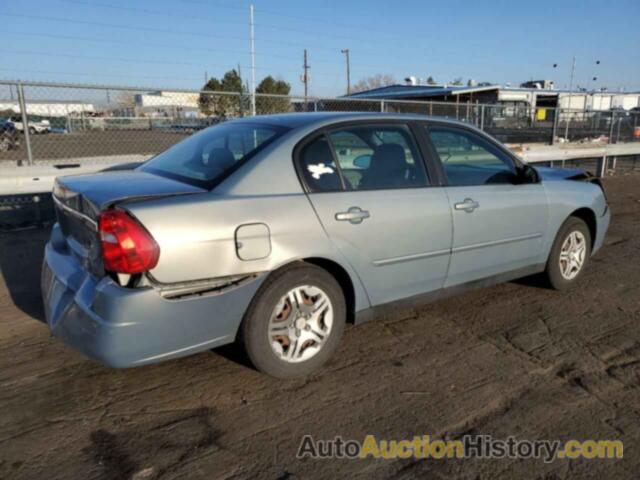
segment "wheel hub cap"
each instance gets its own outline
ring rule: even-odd
[[[306,285],[293,288],[279,300],[270,317],[268,329],[269,341],[275,354],[285,361],[295,363],[307,360],[317,354],[323,347],[331,331],[333,320],[333,307],[327,294],[319,288],[311,285]]]

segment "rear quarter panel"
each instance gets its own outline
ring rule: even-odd
[[[288,263],[305,258],[317,257],[333,261],[347,271],[354,286],[357,310],[368,307],[368,298],[356,273],[345,258],[333,245],[320,223],[296,176],[291,155],[295,140],[285,141],[276,148],[271,148],[249,162],[213,191],[196,195],[180,196],[123,205],[143,223],[158,243],[161,251],[158,265],[150,272],[158,282],[172,283],[272,271]],[[264,223],[269,231],[270,254],[262,259],[242,260],[237,252],[236,233],[239,226]]]

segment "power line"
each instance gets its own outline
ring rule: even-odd
[[[53,52],[33,51],[9,50],[0,50],[0,52],[8,54],[27,55],[68,58],[95,60],[114,61],[120,62],[145,63],[163,65],[177,65],[203,67],[203,65],[198,63],[160,60],[151,60],[144,58],[132,58],[116,57],[102,56],[88,55],[70,54]],[[227,66],[223,65],[208,64],[208,65],[223,68],[227,68]]]
[[[172,18],[184,18],[192,20],[211,22],[212,17],[204,17],[200,15],[188,15],[171,12],[163,12],[158,10],[143,8],[109,4],[103,3],[83,1],[84,0],[57,0],[61,2],[86,6],[95,8],[95,7],[108,9],[143,13],[149,15],[155,15],[164,16]],[[245,22],[224,19],[224,23],[240,24],[245,25]]]
[[[309,17],[305,16],[293,15],[272,10],[259,8],[257,12],[263,15],[276,16],[280,18],[286,18],[296,20],[310,21],[313,23],[318,23],[327,24],[351,30],[359,30],[369,32],[371,32],[371,27],[360,26],[351,24],[340,23],[333,20],[326,20],[315,17]],[[181,0],[182,3],[196,4],[210,6],[214,5],[219,8],[223,8],[237,10],[245,10],[246,6],[222,4],[211,0]],[[327,13],[334,16],[335,12],[327,10]]]
[[[183,18],[191,20],[203,21],[208,22],[219,19],[208,16],[204,17],[201,15],[188,15],[171,12],[164,12],[159,10],[110,4],[89,2],[84,0],[57,0],[61,2],[79,5],[96,8],[102,8],[120,11],[126,11],[143,13],[149,15],[154,15],[163,16],[171,18]],[[254,26],[265,28],[274,29],[280,31],[288,31],[329,38],[334,38],[361,41],[366,40],[362,37],[355,37],[351,35],[347,35],[331,33],[326,34],[307,29],[293,27],[267,23],[257,22]],[[304,17],[292,16],[271,11],[259,9],[258,13],[278,16],[278,17],[317,22],[317,20],[310,17]],[[246,25],[246,23],[241,21],[224,19],[224,23],[228,23],[240,25]],[[335,23],[321,20],[320,23],[328,23],[334,26],[338,26]],[[343,23],[343,27],[352,30],[352,26],[344,25]]]
[[[20,68],[16,71],[32,74],[53,75],[75,76],[96,77],[129,78],[139,78],[163,80],[171,80],[190,81],[193,79],[188,79],[184,77],[166,76],[152,76],[132,74],[128,75],[122,75],[110,73],[99,72],[95,73],[64,71],[38,70]],[[15,75],[16,69],[14,68],[9,69],[5,68],[0,68],[0,71],[13,72]]]
[[[102,27],[121,29],[136,31],[148,31],[152,32],[165,33],[194,36],[198,37],[221,38],[228,39],[245,40],[241,37],[233,37],[226,35],[219,34],[219,35],[186,31],[158,28],[106,23],[57,17],[24,14],[8,13],[2,12],[0,16],[24,18],[36,20],[52,21]]]
[[[0,53],[19,55],[41,56],[50,57],[71,58],[92,60],[111,61],[129,63],[145,63],[161,65],[172,65],[193,66],[201,69],[209,67],[215,67],[225,69],[229,68],[229,65],[213,64],[209,63],[205,65],[199,63],[187,62],[177,62],[162,60],[151,60],[144,58],[131,58],[87,55],[59,53],[55,52],[32,51],[14,50],[4,50],[0,49]],[[296,73],[299,71],[292,69],[280,69],[278,71],[290,73]],[[273,70],[272,68],[264,67],[256,67],[256,70],[267,71]],[[334,76],[333,74],[323,73],[319,75]],[[242,65],[245,68],[251,68],[250,66]]]
[[[202,33],[190,31],[177,30],[153,27],[144,27],[136,25],[130,25],[109,23],[48,16],[14,13],[9,13],[1,12],[0,17],[27,18],[25,19],[59,22],[64,23],[79,24],[98,27],[120,29],[134,31],[138,32],[143,31],[176,35],[233,40],[246,41],[245,37],[232,36],[225,34],[218,34]],[[278,45],[291,46],[299,47],[301,45],[297,42],[287,42],[275,40],[262,40],[263,43]],[[316,47],[320,49],[335,51],[335,48],[325,47]]]
[[[80,36],[30,32],[14,31],[5,31],[5,34],[30,36],[59,39],[64,40],[78,40],[90,42],[117,45],[127,45],[136,44],[141,46],[145,46],[177,49],[182,50],[189,49],[187,50],[215,53],[221,53],[239,55],[249,55],[250,51],[245,51],[223,50],[187,45],[166,44],[134,41],[127,41],[107,40],[99,38]],[[294,57],[274,54],[260,54],[265,57],[276,58],[290,60],[294,60]]]
[[[224,50],[180,44],[169,44],[150,42],[142,42],[135,40],[127,41],[110,40],[99,38],[83,36],[54,34],[35,32],[13,31],[5,31],[6,34],[58,39],[59,40],[82,41],[109,45],[128,46],[134,45],[165,48],[168,49],[198,51],[212,53],[240,55],[250,55],[250,51],[232,50]],[[298,60],[293,56],[265,53],[260,53],[261,57],[279,59],[293,61]],[[389,68],[389,65],[376,65],[359,63],[357,66],[376,69],[383,68]],[[319,59],[314,61],[319,64],[332,65],[337,63],[333,60],[327,60]],[[312,48],[307,50],[313,51],[315,49]]]

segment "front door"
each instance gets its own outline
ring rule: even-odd
[[[310,200],[329,237],[358,273],[374,306],[442,288],[446,275],[452,238],[450,208],[444,189],[430,187],[427,173],[409,127],[404,124],[367,124],[359,123],[324,132],[305,146],[298,159],[298,169],[306,184]]]
[[[451,286],[533,266],[538,262],[542,254],[543,238],[547,225],[548,208],[546,194],[541,183],[521,183],[517,181],[517,167],[513,158],[488,139],[472,131],[462,128],[435,125],[428,128],[431,141],[438,153],[448,184],[445,190],[451,206],[454,232],[450,265],[445,286]]]

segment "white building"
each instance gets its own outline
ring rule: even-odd
[[[519,87],[480,84],[476,86],[444,85],[417,85],[411,82],[406,85],[392,85],[352,94],[352,98],[400,100],[428,100],[461,104],[474,102],[510,106],[522,106],[536,108],[569,108],[584,111],[607,111],[613,108],[621,108],[628,110],[640,106],[640,92],[609,92],[591,91],[587,92],[576,90],[572,92],[562,89],[555,89],[552,81],[540,81],[526,82]]]
[[[91,114],[95,112],[95,108],[93,104],[80,101],[66,101],[44,100],[28,100],[26,103],[26,110],[28,115],[48,117],[61,117],[87,114]],[[0,100],[0,111],[11,111],[16,114],[21,113],[19,102],[16,100]]]
[[[193,117],[198,116],[199,112],[198,101],[199,93],[163,91],[156,91],[135,95],[135,108],[137,116],[145,115],[155,117]]]

